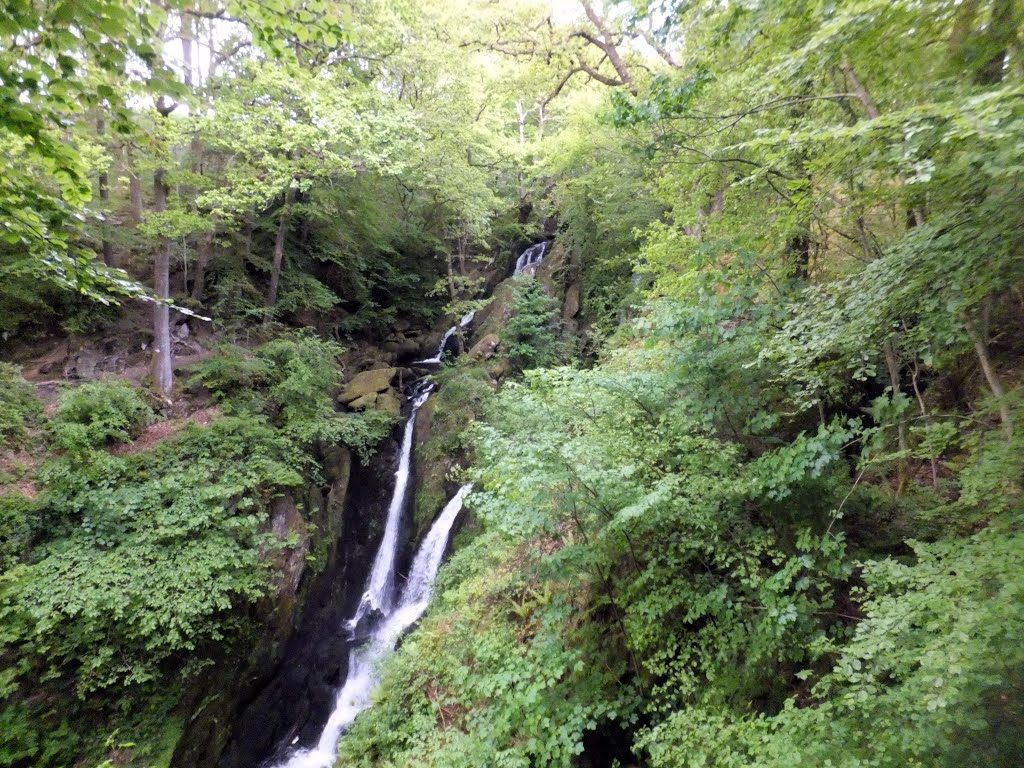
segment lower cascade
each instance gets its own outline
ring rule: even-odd
[[[463,485],[443,509],[421,544],[399,598],[394,601],[395,557],[397,533],[408,480],[412,433],[416,414],[431,392],[427,389],[418,395],[404,430],[402,453],[384,536],[379,547],[363,598],[347,625],[353,633],[368,616],[374,623],[364,643],[350,651],[346,681],[338,693],[330,716],[315,747],[296,750],[274,768],[329,768],[336,761],[338,744],[343,733],[359,713],[370,706],[372,693],[377,683],[377,666],[395,647],[400,637],[422,616],[428,605],[435,579],[445,553],[452,528],[472,484]]]
[[[395,484],[387,515],[384,534],[374,560],[365,591],[354,614],[347,624],[351,632],[355,632],[360,622],[375,610],[386,616],[390,610],[394,589],[394,572],[401,515],[406,499],[410,471],[413,435],[418,411],[426,401],[433,389],[431,384],[419,391],[414,400],[411,412],[404,427],[399,464],[395,474]]]

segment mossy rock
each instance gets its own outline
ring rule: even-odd
[[[339,402],[356,407],[367,407],[366,405],[356,406],[353,403],[369,395],[387,391],[398,374],[400,369],[396,367],[387,367],[362,372],[355,375],[348,383],[338,398]]]
[[[374,407],[378,398],[378,394],[376,392],[372,392],[363,395],[348,403],[349,408],[356,410],[362,410]]]
[[[498,335],[494,333],[489,333],[480,339],[472,348],[469,353],[469,357],[475,360],[481,360],[488,359],[493,356],[495,351],[500,343],[500,339]]]
[[[401,416],[401,397],[393,390],[390,389],[377,395],[374,407],[379,410],[389,413],[397,418]]]

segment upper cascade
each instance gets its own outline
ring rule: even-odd
[[[532,272],[543,260],[549,243],[548,241],[541,241],[524,250],[517,260],[513,274],[518,275],[528,271]]]

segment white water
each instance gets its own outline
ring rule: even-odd
[[[399,464],[395,474],[395,484],[388,511],[384,534],[376,555],[364,594],[355,613],[348,623],[348,628],[354,632],[361,620],[375,610],[387,614],[391,609],[394,587],[394,564],[397,551],[399,527],[409,481],[413,434],[417,412],[427,399],[434,388],[430,385],[415,398],[411,412],[404,429]]]
[[[344,731],[359,713],[370,706],[372,694],[377,682],[377,664],[391,652],[404,632],[419,619],[427,607],[438,570],[446,548],[452,526],[472,485],[468,484],[463,486],[447,504],[424,539],[413,562],[409,577],[397,606],[393,611],[386,611],[384,621],[375,629],[366,643],[350,652],[348,674],[344,685],[338,694],[334,709],[315,748],[295,752],[277,768],[331,768],[337,760],[337,746]]]
[[[548,243],[547,241],[542,241],[526,249],[517,260],[513,274],[517,275],[521,274],[528,269],[539,265],[543,260]]]
[[[460,323],[460,327],[463,328],[467,327],[473,320],[476,314],[476,310],[471,310],[462,316]]]
[[[448,342],[452,335],[458,330],[458,326],[453,326],[445,332],[439,345],[437,352],[434,357],[416,361],[412,364],[433,364],[440,363]]]

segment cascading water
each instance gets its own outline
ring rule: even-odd
[[[543,260],[548,245],[548,241],[542,241],[526,249],[517,260],[513,274],[518,275],[540,264]]]
[[[433,389],[432,385],[426,387],[417,394],[409,417],[404,427],[399,464],[395,474],[395,484],[387,515],[384,534],[371,570],[366,589],[354,614],[347,624],[353,633],[365,617],[375,611],[387,614],[391,609],[394,587],[394,567],[398,545],[398,538],[401,516],[405,502],[409,479],[413,437],[417,412],[426,401]]]
[[[446,331],[441,340],[437,352],[433,357],[421,360],[415,361],[414,364],[419,365],[440,363],[450,339],[460,328],[465,328],[471,324],[477,311],[473,310],[462,316],[458,326],[453,326]]]
[[[433,357],[421,360],[415,361],[413,365],[432,364],[440,363],[449,340],[458,331],[458,326],[453,326],[445,332],[439,345],[437,352]]]
[[[417,552],[397,607],[383,610],[383,619],[371,633],[366,643],[350,652],[348,674],[344,685],[337,695],[335,706],[316,746],[312,749],[295,751],[279,768],[330,768],[336,762],[338,743],[342,734],[360,712],[369,707],[372,693],[377,681],[377,664],[394,649],[401,635],[419,619],[428,605],[434,582],[446,549],[452,527],[472,486],[468,484],[463,486],[448,503],[432,526]]]

